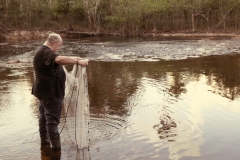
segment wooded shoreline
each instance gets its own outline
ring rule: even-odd
[[[141,1],[137,0],[67,0],[46,0],[42,1],[38,0],[23,0],[19,1],[13,0],[4,0],[0,2],[0,34],[5,35],[11,33],[15,34],[15,30],[37,30],[41,31],[45,30],[58,31],[60,30],[65,32],[67,36],[99,36],[104,35],[113,36],[152,36],[173,35],[176,33],[180,33],[184,35],[207,34],[207,33],[218,34],[223,34],[240,33],[240,0],[196,0],[192,1],[186,0],[160,0],[145,0]]]
[[[12,30],[0,35],[0,39],[11,40],[22,40],[41,39],[46,38],[49,34],[54,32],[59,34],[63,37],[79,38],[82,37],[92,37],[111,36],[124,36],[119,33],[94,33],[90,32],[70,31],[62,31],[56,30],[50,31],[44,30],[40,31],[36,30],[35,31],[21,30]],[[220,33],[222,32],[216,33],[207,33],[209,32],[193,33],[176,32],[168,33],[170,32],[162,33],[154,33],[148,32],[150,33],[144,33],[140,35],[136,35],[128,36],[126,37],[232,37],[236,38],[240,37],[240,33]]]

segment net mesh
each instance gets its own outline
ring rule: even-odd
[[[65,91],[64,103],[64,107],[66,122],[66,127],[69,133],[70,139],[71,139],[73,143],[77,145],[78,149],[82,149],[89,146],[89,138],[88,134],[89,128],[89,121],[90,117],[89,110],[89,100],[88,91],[87,78],[86,67],[82,67],[77,65],[74,65],[72,71],[68,72],[66,68],[64,66],[64,70],[66,74]]]

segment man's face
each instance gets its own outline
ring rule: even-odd
[[[59,48],[60,50],[61,44],[62,46],[62,41],[60,40],[61,41],[52,43],[52,49],[55,53]]]

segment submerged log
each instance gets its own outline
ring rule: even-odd
[[[20,60],[9,60],[11,61],[7,61],[6,64],[13,64],[20,63]]]
[[[68,37],[78,37],[78,36],[82,37],[86,37],[99,36],[100,34],[99,33],[87,32],[72,31],[60,31],[61,34],[63,34]]]

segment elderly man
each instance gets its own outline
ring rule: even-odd
[[[60,119],[63,103],[65,88],[65,84],[66,76],[64,71],[62,65],[69,64],[77,64],[83,66],[88,66],[88,60],[83,60],[79,57],[60,56],[55,53],[62,45],[62,39],[60,35],[55,33],[51,33],[48,37],[44,44],[39,47],[35,52],[33,60],[34,76],[34,81],[32,90],[32,94],[39,99],[40,103],[39,109],[40,113],[39,124],[39,130],[40,134],[41,144],[51,144],[52,149],[61,150],[61,146],[60,135],[58,128],[59,122],[60,124]]]

